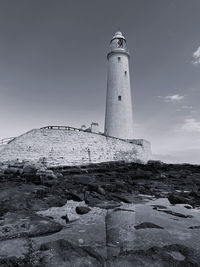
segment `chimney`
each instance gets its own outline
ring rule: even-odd
[[[92,122],[91,125],[91,132],[94,133],[99,133],[99,124],[94,122]]]

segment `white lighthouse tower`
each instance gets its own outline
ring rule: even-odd
[[[120,31],[117,31],[111,40],[110,45],[110,51],[107,56],[108,62],[107,92],[106,104],[105,127],[104,132],[106,136],[110,136],[119,138],[124,139],[133,139],[133,127],[132,104],[131,91],[129,69],[129,54],[126,48],[126,40]]]

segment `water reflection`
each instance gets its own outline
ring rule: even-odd
[[[200,229],[196,226],[200,226],[200,209],[187,209],[184,204],[171,205],[167,198],[153,199],[149,196],[145,196],[143,197],[150,200],[145,203],[137,204],[124,204],[121,206],[121,210],[115,211],[109,211],[107,223],[110,231],[107,238],[109,242],[108,252],[110,256],[114,256],[121,250],[126,251],[130,250],[147,249],[153,246],[157,246],[161,247],[172,244],[179,244],[198,247],[200,248]],[[126,211],[122,209],[130,210],[134,210],[134,213]]]
[[[145,250],[155,246],[162,247],[166,245],[176,244],[190,247],[194,247],[200,250],[200,209],[187,208],[188,205],[181,204],[175,205],[171,205],[167,198],[156,199],[152,196],[140,195],[142,202],[135,204],[129,204],[121,203],[121,206],[113,209],[92,208],[88,214],[82,215],[76,214],[75,210],[77,206],[82,205],[88,206],[83,202],[68,201],[66,205],[62,207],[57,207],[44,211],[40,211],[40,215],[45,216],[51,216],[52,219],[63,224],[64,228],[61,232],[45,237],[33,238],[34,242],[39,245],[44,242],[61,239],[65,239],[75,244],[92,247],[96,252],[100,254],[105,258],[109,258],[113,256],[117,256],[120,252],[134,250]],[[72,220],[68,225],[60,218],[66,214]],[[180,258],[182,256],[172,252],[171,256]],[[81,244],[78,240],[82,240]]]

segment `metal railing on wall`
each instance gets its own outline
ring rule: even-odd
[[[85,131],[87,130],[83,130],[78,128],[67,126],[46,126],[39,129],[51,129],[60,130],[64,130],[79,131]]]
[[[99,132],[99,133],[92,132],[87,130],[87,129],[85,130],[78,128],[67,126],[46,126],[39,129],[45,129],[60,130],[76,131],[82,132],[80,131],[84,132],[88,132],[92,134],[102,135],[106,137],[115,139],[128,142],[130,143],[134,143],[134,141],[132,140],[128,140],[115,137],[111,136],[107,136],[103,133]],[[138,145],[140,145],[139,143]]]

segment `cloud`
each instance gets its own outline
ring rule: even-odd
[[[192,64],[196,65],[200,64],[200,45],[195,52],[193,54],[193,59]]]
[[[196,114],[198,112],[195,110],[190,110],[190,114]]]
[[[164,97],[164,102],[171,102],[175,103],[180,101],[184,99],[184,96],[177,94],[173,95],[171,95]]]
[[[194,106],[184,105],[180,108],[185,109],[192,109],[193,107]]]
[[[200,121],[198,121],[194,118],[189,118],[191,119],[185,119],[185,120],[182,126],[181,125],[181,129],[182,131],[193,132],[200,132]]]

